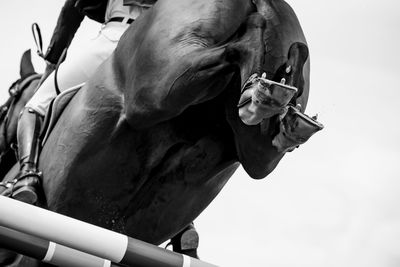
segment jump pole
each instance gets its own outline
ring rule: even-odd
[[[163,249],[151,244],[96,226],[59,214],[15,200],[0,195],[0,225],[11,229],[57,243],[58,244],[118,263],[129,266],[142,267],[217,267],[217,266],[192,258],[188,256]]]
[[[13,251],[23,255],[28,256],[53,265],[63,267],[110,267],[119,266],[107,260],[79,251],[33,236],[4,227],[0,226],[0,247]]]

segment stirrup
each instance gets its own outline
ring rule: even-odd
[[[38,191],[40,188],[42,173],[40,172],[30,170],[20,174],[11,182],[12,184],[10,195],[11,198],[27,203],[31,204],[35,204],[38,200]],[[20,187],[16,188],[17,183],[27,178],[36,178],[36,181],[34,183],[30,184],[21,185]]]
[[[13,183],[15,185],[20,181],[28,177],[34,177],[38,178],[39,182],[42,177],[42,172],[30,170],[26,171],[22,171],[18,174],[17,175],[10,183]]]

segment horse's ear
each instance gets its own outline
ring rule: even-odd
[[[301,62],[305,63],[309,55],[309,51],[307,45],[303,43],[299,42],[295,42],[297,43],[292,44],[289,50],[289,53],[288,58],[295,57],[297,57],[297,60]]]
[[[30,49],[25,51],[21,59],[20,66],[20,76],[22,77],[35,73],[35,70],[32,63],[31,58],[31,51]]]

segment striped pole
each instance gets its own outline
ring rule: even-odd
[[[36,237],[0,226],[0,245],[1,247],[39,260],[56,266],[65,267],[105,267],[118,266],[113,264],[108,260],[102,259],[98,257],[76,250]]]
[[[61,245],[81,251],[102,258],[125,265],[139,267],[216,267],[216,266],[187,256],[163,249],[148,243],[99,227],[65,216],[18,201],[6,197],[0,196],[0,225],[8,228],[41,238],[41,239],[50,240]]]

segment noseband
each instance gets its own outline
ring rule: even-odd
[[[14,108],[16,102],[21,96],[24,91],[33,81],[41,78],[41,74],[35,73],[28,75],[19,79],[12,84],[9,89],[9,94],[10,96],[6,103],[0,106],[0,123],[3,121],[4,125],[2,133],[6,147],[12,146],[8,142],[7,136],[7,132],[9,120],[9,117]]]

